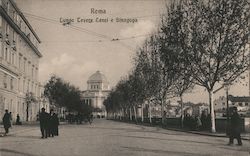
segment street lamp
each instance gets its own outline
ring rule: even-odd
[[[227,128],[228,130],[229,122],[229,101],[228,96],[229,98],[228,93],[230,87],[230,83],[227,81],[225,81],[224,84],[224,88],[226,92],[226,109],[227,123]]]

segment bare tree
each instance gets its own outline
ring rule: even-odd
[[[243,73],[246,71],[249,65],[249,52],[246,48],[249,34],[249,25],[248,20],[250,16],[249,3],[247,0],[219,0],[221,1],[213,0],[206,1],[204,0],[200,1],[194,0],[184,0],[180,2],[180,6],[184,19],[181,25],[184,30],[185,34],[183,35],[185,42],[184,46],[186,50],[186,55],[189,59],[195,84],[205,87],[209,94],[209,99],[211,119],[211,131],[215,133],[215,121],[213,99],[213,93],[214,87],[218,82],[223,81],[232,82]]]

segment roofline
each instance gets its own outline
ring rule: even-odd
[[[20,33],[20,35],[28,44],[38,56],[38,57],[42,57],[42,55],[35,45],[31,42],[29,38],[25,35],[13,20],[1,6],[0,8],[0,13],[2,16],[10,25],[19,35]]]
[[[19,14],[29,28],[35,37],[38,41],[40,44],[41,42],[41,41],[37,34],[36,34],[34,30],[26,18],[17,6],[15,2],[13,0],[9,0],[13,6]]]

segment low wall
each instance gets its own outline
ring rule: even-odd
[[[217,118],[215,122],[216,126],[216,131],[221,132],[226,132],[227,122],[226,116],[221,118]],[[164,121],[164,126],[169,127],[180,127],[181,122],[180,119],[181,118],[166,118]],[[250,132],[250,118],[242,118],[241,123],[241,128],[242,132]],[[161,118],[157,117],[153,117],[152,120],[152,125],[161,125]],[[144,118],[144,123],[150,123],[149,120],[149,118]],[[120,120],[131,122],[128,118],[123,118]],[[137,118],[137,122],[141,123],[141,118]],[[133,120],[132,122],[135,122],[135,118],[133,116]]]
[[[250,133],[250,118],[244,118],[245,126],[245,132],[246,132]]]

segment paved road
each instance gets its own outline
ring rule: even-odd
[[[250,156],[250,144],[248,141],[244,141],[242,147],[234,145],[235,146],[227,146],[227,138],[212,137],[173,131],[164,130],[160,128],[142,126],[117,122],[98,119],[91,125],[60,125],[60,136],[46,139],[40,139],[40,132],[38,126],[13,127],[19,130],[13,135],[0,138],[0,156],[78,156],[164,156],[217,156],[215,155],[222,156]]]

